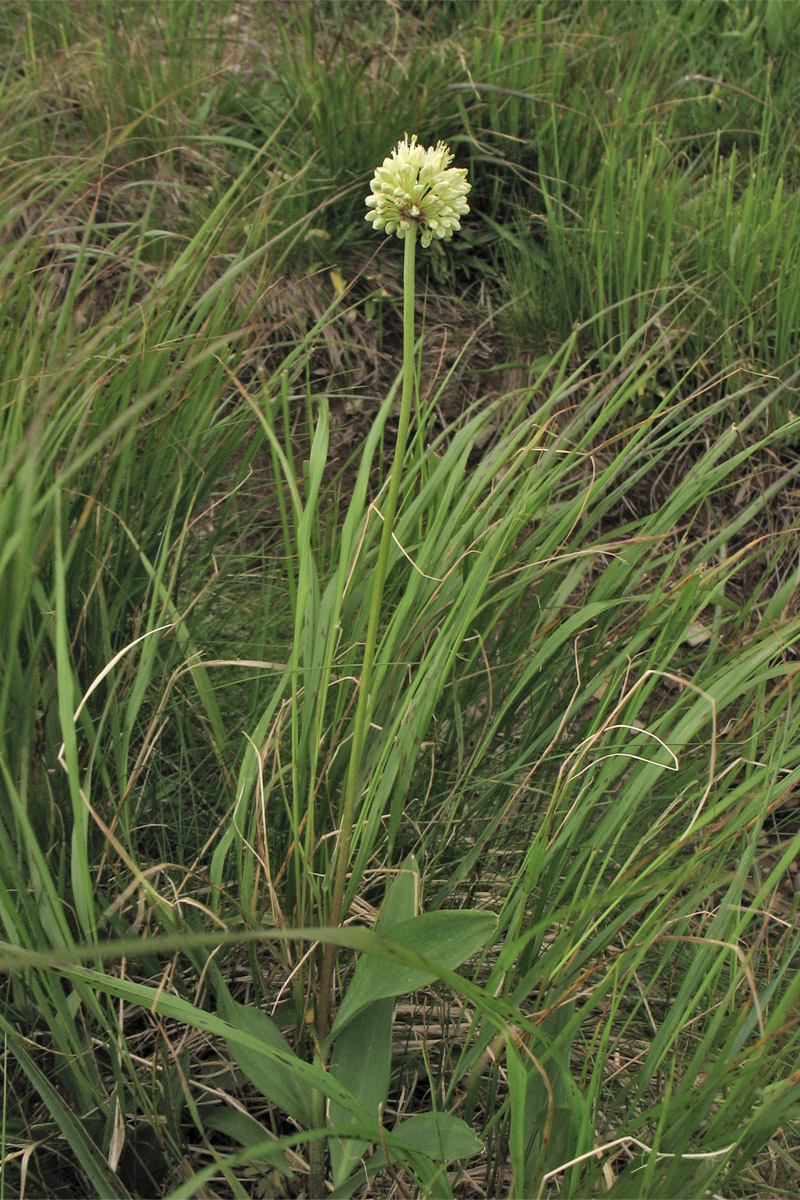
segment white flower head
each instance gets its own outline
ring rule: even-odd
[[[420,230],[422,247],[429,246],[433,238],[446,239],[461,227],[459,219],[470,211],[465,197],[472,186],[466,181],[467,170],[448,166],[454,159],[447,146],[439,140],[435,148],[425,148],[417,144],[417,135],[406,136],[376,170],[370,185],[372,193],[366,199],[368,211],[365,219],[371,222],[374,229],[403,238],[413,225]]]

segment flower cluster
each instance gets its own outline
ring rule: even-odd
[[[429,246],[433,238],[447,239],[460,227],[460,217],[470,212],[465,198],[471,186],[466,180],[467,170],[448,166],[454,157],[441,140],[434,148],[425,148],[417,144],[417,135],[406,136],[377,169],[370,185],[372,194],[365,199],[369,210],[366,217],[375,230],[382,230],[401,239],[414,224],[420,230],[422,247]]]

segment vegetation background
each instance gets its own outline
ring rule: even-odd
[[[6,1],[0,9],[0,965],[3,971],[0,1196],[306,1196],[315,1152],[336,1196],[790,1197],[799,1194],[798,694],[800,201],[800,7],[780,0],[300,3]],[[380,523],[380,494],[392,456],[401,339],[402,243],[377,238],[363,219],[369,176],[405,131],[449,143],[474,185],[462,234],[418,254],[418,388],[372,692],[373,712],[350,874],[348,927],[325,934],[328,884]],[[321,1062],[314,1027],[319,940],[338,942],[339,1016]]]

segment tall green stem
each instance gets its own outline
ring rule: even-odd
[[[404,240],[403,378],[399,423],[386,503],[383,512],[382,534],[373,582],[369,617],[348,771],[341,814],[341,823],[335,862],[334,886],[329,915],[330,925],[339,925],[344,915],[344,900],[366,729],[369,723],[371,681],[380,622],[384,586],[403,468],[412,405],[414,374],[414,323],[416,226],[412,226]],[[324,949],[318,997],[317,1029],[320,1040],[326,1036],[329,1028],[332,984],[336,947],[330,943]]]
[[[385,578],[402,475],[412,405],[414,372],[414,274],[416,239],[416,227],[412,226],[405,238],[404,264],[403,355],[403,375],[400,413],[394,458],[390,474],[388,497],[384,506],[382,531],[373,584],[352,743],[341,813],[341,823],[334,868],[334,888],[329,913],[329,924],[339,925],[344,915],[344,900],[366,729],[369,723],[371,682],[380,621]],[[320,1048],[329,1031],[333,975],[336,957],[336,946],[329,944],[324,948],[317,1001],[316,1030]],[[323,1195],[326,1164],[326,1142],[316,1141],[310,1144],[311,1195]],[[312,1116],[315,1129],[325,1124],[325,1101],[322,1093],[314,1092],[312,1098]]]

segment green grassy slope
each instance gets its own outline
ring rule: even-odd
[[[335,1196],[787,1197],[798,1193],[797,871],[799,437],[798,9],[783,3],[271,3],[8,3],[0,12],[0,957],[4,974],[0,1195],[264,1197],[307,1194],[311,1146],[329,1144]],[[471,213],[454,242],[418,251],[419,379],[371,693],[372,710],[350,866],[347,928],[324,932],[388,466],[392,463],[401,339],[402,247],[363,221],[370,174],[405,131],[448,142],[472,181]],[[315,1026],[321,936],[338,942],[338,1011],[322,1072]]]

